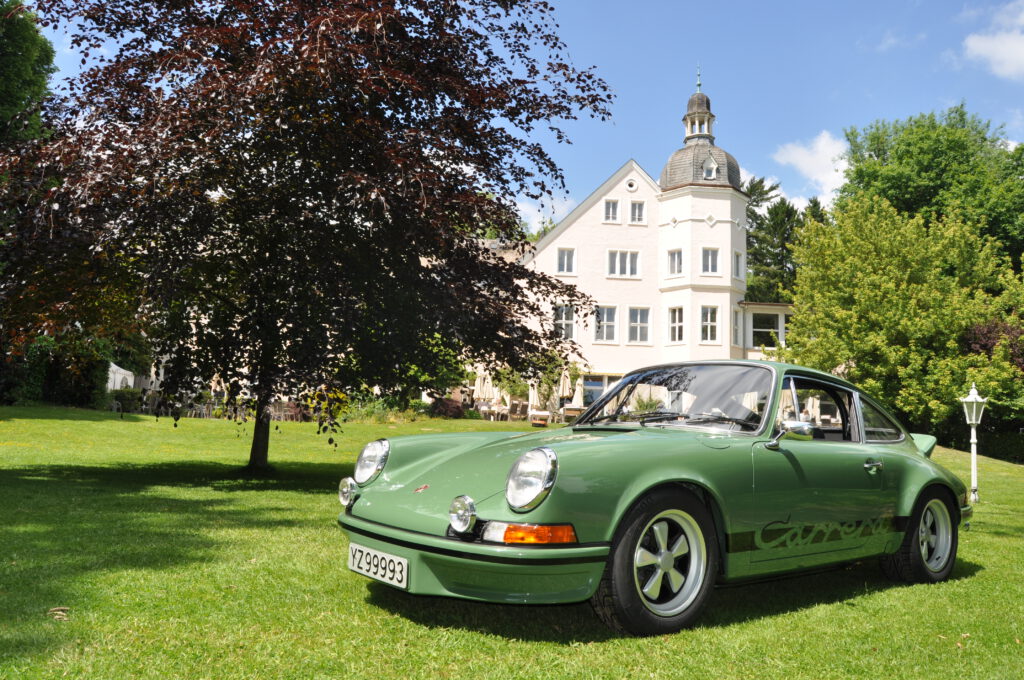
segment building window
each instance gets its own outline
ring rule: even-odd
[[[608,256],[608,276],[630,277],[634,277],[638,276],[638,265],[639,251],[611,250]]]
[[[702,271],[706,274],[718,274],[718,249],[710,248],[704,248],[702,251]]]
[[[571,248],[558,248],[557,255],[558,260],[557,265],[557,272],[568,274],[575,273],[575,263],[574,261],[575,249]]]
[[[616,307],[610,306],[599,306],[596,311],[595,341],[602,342],[614,342],[616,339]]]
[[[682,274],[683,268],[682,249],[668,250],[668,267],[670,275],[677,275]]]
[[[733,313],[732,340],[732,344],[735,346],[741,346],[741,314],[738,310],[734,310]]]
[[[631,205],[630,222],[634,224],[641,224],[645,222],[645,212],[644,214],[645,204],[643,201],[632,201]]]
[[[598,399],[609,386],[618,380],[618,376],[596,375],[584,375],[583,380],[583,389],[584,405],[588,406]]]
[[[752,345],[755,347],[773,347],[777,344],[772,335],[779,336],[779,318],[778,314],[772,313],[754,313],[752,316]]]
[[[717,337],[718,321],[717,316],[718,306],[701,306],[701,342],[717,342]]]
[[[557,332],[563,337],[569,339],[573,339],[574,321],[574,310],[573,306],[563,305],[561,306],[556,306],[554,312],[554,325]]]
[[[649,340],[649,308],[629,308],[629,331],[628,340],[632,343],[647,343]]]
[[[619,222],[618,211],[618,200],[607,199],[604,204],[604,222]]]
[[[742,253],[738,252],[734,252],[733,272],[733,276],[738,279],[742,279],[745,278],[742,264],[743,260]]]
[[[677,343],[684,341],[684,324],[683,307],[674,307],[669,309],[669,326],[670,342]]]
[[[717,164],[714,159],[709,157],[703,167],[704,180],[705,179],[711,180],[717,178]]]

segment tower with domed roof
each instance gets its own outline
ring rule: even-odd
[[[710,97],[701,91],[700,75],[698,70],[697,89],[689,98],[684,119],[684,145],[671,155],[662,170],[659,183],[659,249],[666,253],[680,253],[685,263],[678,274],[671,268],[660,279],[660,293],[666,305],[682,307],[695,324],[696,343],[687,353],[694,358],[720,358],[742,356],[742,312],[739,304],[746,291],[746,242],[745,217],[748,198],[742,189],[739,164],[733,156],[715,144],[714,127],[716,116],[712,113]]]

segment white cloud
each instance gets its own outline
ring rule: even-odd
[[[529,231],[536,232],[542,225],[545,220],[550,219],[557,223],[567,215],[577,204],[575,200],[567,196],[563,196],[538,203],[524,198],[517,199],[516,204],[522,219],[527,222]]]
[[[897,48],[909,48],[921,43],[926,39],[927,35],[924,33],[919,33],[913,36],[905,36],[896,34],[890,29],[885,32],[880,41],[872,46],[873,50],[880,53],[884,53]]]
[[[1024,80],[1024,0],[1015,0],[998,10],[988,31],[969,34],[963,41],[965,55],[969,58],[984,62],[995,76],[1013,80]]]
[[[792,142],[780,146],[772,157],[776,162],[793,167],[811,183],[817,194],[826,203],[830,203],[834,192],[843,184],[846,161],[840,157],[847,149],[845,141],[834,137],[828,130],[824,130],[808,143]]]

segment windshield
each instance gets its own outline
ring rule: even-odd
[[[677,426],[703,426],[749,432],[759,431],[767,408],[772,384],[772,373],[768,368],[759,366],[720,364],[690,364],[646,369],[629,374],[606,391],[577,421],[577,426],[617,422],[636,422],[642,425]]]

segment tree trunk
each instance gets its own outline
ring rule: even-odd
[[[268,456],[270,433],[271,413],[269,407],[269,400],[258,399],[257,403],[253,437],[247,469],[264,471],[269,469]]]

